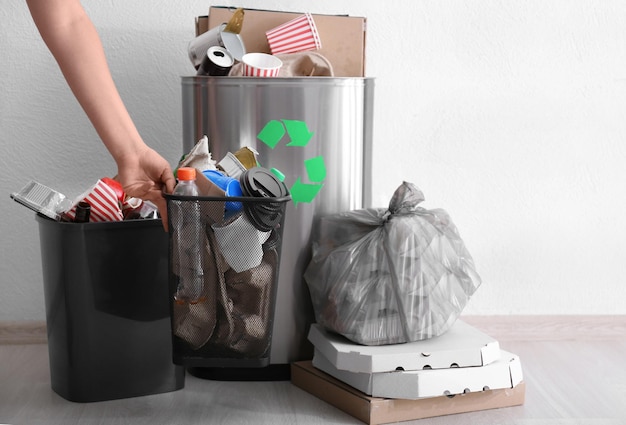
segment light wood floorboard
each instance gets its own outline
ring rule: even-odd
[[[498,316],[462,316],[461,319],[500,341],[533,341],[574,340],[578,339],[593,340],[620,338],[626,335],[626,315],[604,315],[584,316],[540,315],[506,316],[496,315]],[[22,322],[0,322],[0,344],[40,344],[46,342],[46,323],[39,321],[24,321]]]
[[[184,389],[170,393],[112,401],[80,404],[66,401],[51,390],[46,344],[0,344],[0,424],[24,425],[66,425],[127,424],[131,425],[194,424],[357,424],[361,422],[285,381],[275,382],[223,382],[198,379],[188,374]],[[605,318],[608,329],[600,338],[597,329],[590,333],[593,338],[580,336],[588,331],[574,332],[585,320],[549,324],[552,330],[567,329],[552,338],[522,337],[499,335],[502,348],[520,356],[526,384],[526,400],[523,406],[513,407],[406,422],[402,424],[431,425],[501,424],[508,425],[625,425],[626,419],[626,335],[618,332],[624,317],[612,321]],[[506,327],[509,331],[538,324],[529,319],[527,325],[510,323]],[[481,319],[467,321],[479,326]],[[595,325],[586,325],[589,330]]]

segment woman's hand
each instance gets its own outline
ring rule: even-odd
[[[167,161],[152,149],[144,144],[143,148],[130,158],[121,158],[118,162],[118,174],[117,179],[121,183],[125,193],[129,196],[151,201],[157,206],[162,219],[164,228],[167,232],[167,213],[166,202],[163,196],[163,192],[168,193],[172,192],[176,182],[170,166]]]

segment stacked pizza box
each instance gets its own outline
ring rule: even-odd
[[[311,326],[308,337],[315,348],[312,366],[320,376],[319,372],[361,393],[370,402],[377,398],[381,400],[404,400],[404,410],[410,400],[414,403],[405,416],[389,415],[374,419],[369,416],[363,420],[368,423],[384,423],[392,421],[414,419],[438,415],[467,412],[522,404],[524,399],[524,387],[521,363],[518,356],[501,349],[498,341],[461,320],[457,320],[445,334],[430,339],[409,343],[378,346],[366,346],[354,343],[336,333],[330,332],[315,323]]]

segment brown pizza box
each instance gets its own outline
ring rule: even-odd
[[[302,361],[291,364],[291,383],[360,420],[367,424],[382,424],[491,409],[521,405],[525,402],[525,383],[521,382],[513,388],[475,392],[448,397],[444,396],[414,400],[371,397],[315,368],[310,361]]]

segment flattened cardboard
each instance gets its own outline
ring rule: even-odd
[[[204,175],[202,171],[196,168],[196,183],[200,196],[215,197],[225,197],[225,192],[216,185]]]
[[[196,168],[196,183],[200,196],[214,197],[218,198],[225,197],[225,192],[216,185],[203,174],[202,171]],[[209,218],[210,222],[222,222],[224,215],[224,205],[219,202],[212,203],[210,202],[201,202],[201,213]]]
[[[523,381],[512,389],[492,390],[458,395],[450,397],[444,396],[414,400],[381,398],[368,396],[344,383],[313,367],[310,361],[303,361],[291,364],[291,380],[292,384],[362,421],[367,424],[373,425],[412,420],[498,408],[522,405],[525,399],[525,384]]]
[[[195,22],[195,35],[196,37],[208,31],[209,27],[208,26],[208,16],[204,15],[206,16],[200,16],[196,17]]]
[[[340,370],[334,367],[317,349],[312,362],[313,366],[368,395],[376,397],[411,399],[416,399],[474,392],[481,392],[487,389],[498,389],[513,388],[523,380],[522,370],[519,356],[503,351],[499,360],[484,366],[459,368],[371,373],[359,373]]]
[[[321,37],[322,48],[316,51],[322,55],[332,64],[335,77],[365,77],[365,50],[366,18],[358,17],[331,15],[311,14]],[[256,52],[271,53],[265,32],[295,18],[304,13],[284,12],[249,9],[245,9],[242,29],[240,35],[248,52]],[[236,9],[222,6],[213,6],[209,8],[208,25],[209,29],[229,21]]]
[[[317,324],[311,325],[308,336],[309,341],[339,370],[367,373],[388,372],[398,370],[421,370],[425,368],[440,369],[446,369],[452,367],[484,366],[497,360],[500,356],[500,349],[498,341],[464,322],[457,320],[453,326],[443,335],[429,339],[410,343],[379,346],[367,346],[356,344],[342,336],[325,330]]]

